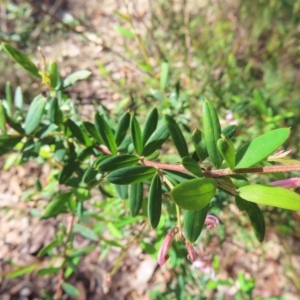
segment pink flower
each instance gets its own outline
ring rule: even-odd
[[[297,178],[293,178],[282,180],[275,181],[268,183],[273,186],[277,186],[289,189],[292,188],[300,187],[300,178],[299,178],[295,177]]]
[[[206,217],[205,224],[206,225],[208,230],[213,229],[219,224],[219,222],[218,218],[212,215],[208,214]]]
[[[186,245],[188,253],[187,259],[188,258],[192,263],[194,262],[196,258],[196,254],[193,247],[191,243],[189,243],[186,239]]]
[[[160,266],[164,264],[165,264],[169,257],[169,256],[167,253],[172,243],[173,239],[175,236],[179,231],[178,227],[175,227],[171,229],[171,230],[166,236],[162,244],[158,254],[158,263]]]

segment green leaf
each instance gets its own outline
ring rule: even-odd
[[[253,185],[249,185],[242,187],[238,190],[239,192],[239,196],[244,199],[248,201],[271,206],[278,207],[291,210],[300,210],[300,195],[287,189],[280,187],[267,186],[257,184]]]
[[[4,108],[2,104],[2,101],[0,101],[0,126],[1,134],[6,135],[7,135],[6,122],[6,117]]]
[[[202,133],[199,129],[195,129],[193,133],[192,138],[193,145],[200,160],[203,161],[208,157],[208,154],[207,149],[205,144],[205,140]]]
[[[36,268],[36,264],[31,264],[31,265],[19,268],[17,270],[13,270],[13,271],[8,273],[5,277],[9,279],[18,277],[26,274],[29,273],[33,272]]]
[[[57,125],[61,124],[63,120],[63,115],[61,110],[58,104],[58,99],[56,98],[51,98],[49,102],[48,116],[50,121],[51,122]]]
[[[85,129],[90,135],[92,137],[99,143],[102,143],[102,140],[95,126],[95,125],[90,122],[86,121],[84,121],[83,124],[83,126]]]
[[[174,142],[176,148],[179,154],[182,158],[189,155],[187,144],[184,137],[182,132],[178,125],[173,118],[167,115],[165,115],[166,124],[167,124],[170,134]]]
[[[186,210],[196,211],[201,209],[208,205],[214,196],[216,191],[216,187],[217,185],[215,180],[210,178],[202,178],[200,179],[193,179],[179,184],[171,191],[171,195],[175,203],[182,208]]]
[[[18,86],[15,91],[14,98],[14,103],[15,107],[21,110],[23,110],[23,94],[22,90],[20,86]]]
[[[37,257],[42,257],[47,254],[54,248],[60,245],[60,241],[56,240],[54,240],[44,247],[38,252]]]
[[[158,117],[158,111],[156,107],[154,107],[149,113],[145,122],[144,128],[143,131],[143,145],[145,145],[151,136],[155,131],[157,127]]]
[[[74,85],[77,81],[82,80],[84,80],[88,78],[92,73],[90,71],[86,70],[80,70],[73,73],[66,77],[63,83],[63,88],[66,88]]]
[[[90,240],[94,241],[98,241],[98,237],[96,233],[91,229],[87,227],[80,224],[74,224],[73,229],[75,233],[79,233],[82,236]]]
[[[141,130],[140,126],[136,118],[132,114],[131,119],[131,121],[130,125],[132,141],[136,152],[138,155],[142,155],[143,149],[143,142]]]
[[[130,30],[122,26],[116,26],[115,29],[116,31],[125,37],[133,39],[135,38],[135,34]]]
[[[122,20],[126,22],[130,22],[132,20],[130,18],[123,14],[117,11],[115,11],[114,14],[115,15]]]
[[[228,138],[232,138],[234,135],[237,129],[237,126],[235,125],[230,125],[226,127],[222,130],[222,134],[226,135]]]
[[[206,147],[211,161],[216,168],[218,168],[221,166],[223,159],[217,148],[217,142],[218,140],[221,136],[221,129],[219,120],[215,109],[211,102],[205,100],[203,107],[202,115],[203,121],[203,129]]]
[[[184,215],[183,228],[187,238],[190,243],[194,243],[198,238],[199,237],[201,232],[204,225],[208,210],[209,205],[207,205],[207,206],[200,210],[194,211],[185,210]]]
[[[0,156],[1,156],[6,153],[12,150],[22,139],[22,137],[18,136],[14,136],[0,135]]]
[[[64,184],[68,179],[70,179],[76,167],[76,164],[74,160],[73,159],[69,159],[64,166],[59,176],[59,182],[60,184]]]
[[[111,157],[101,162],[98,166],[99,171],[104,172],[110,172],[119,169],[136,165],[139,161],[139,159],[138,157],[134,155],[133,155],[126,154],[122,155]]]
[[[62,80],[59,72],[58,67],[56,62],[50,62],[49,66],[48,67],[49,72],[50,76],[50,84],[52,88],[56,90],[60,90],[62,86]]]
[[[121,116],[116,129],[115,136],[116,144],[119,146],[121,144],[125,137],[127,133],[128,128],[129,128],[131,116],[129,112],[127,111]]]
[[[137,216],[142,206],[143,200],[143,183],[141,182],[142,183],[133,184],[130,186],[129,199],[129,205],[131,216],[133,217]]]
[[[234,147],[232,142],[226,135],[222,135],[222,137],[218,140],[217,145],[218,148],[222,156],[227,163],[230,169],[233,170],[235,167],[235,152]]]
[[[290,128],[280,128],[266,133],[254,139],[249,143],[247,144],[236,153],[236,168],[246,168],[250,167],[264,159],[265,159],[272,153],[281,145],[286,141],[290,134]]]
[[[116,188],[117,193],[121,199],[128,199],[128,185],[115,185],[115,190]]]
[[[11,91],[11,87],[10,82],[6,82],[5,89],[6,100],[7,106],[7,115],[10,117],[12,117],[13,111],[12,96]]]
[[[231,175],[230,178],[233,184],[238,188],[245,186],[250,184],[248,180],[244,175],[237,174],[235,175]]]
[[[65,213],[67,211],[66,207],[66,203],[68,202],[72,195],[72,192],[68,192],[60,195],[49,203],[45,208],[43,215],[43,219],[49,218],[57,215],[61,213]]]
[[[72,137],[75,137],[80,143],[85,145],[87,146],[91,146],[92,142],[91,141],[84,131],[73,121],[71,119],[67,119],[66,124],[66,125],[70,130],[72,134]]]
[[[148,156],[150,155],[161,147],[163,143],[167,140],[170,134],[168,128],[166,124],[162,124],[164,125],[159,126],[153,133],[148,140],[144,148],[143,154],[144,156]]]
[[[80,293],[78,289],[74,286],[68,283],[64,282],[63,281],[62,286],[63,290],[70,296],[72,297],[76,297],[80,296]]]
[[[40,275],[49,275],[57,273],[61,268],[57,267],[50,267],[48,268],[43,268],[38,270],[37,274]]]
[[[156,168],[147,166],[143,166],[141,165],[139,166],[127,167],[114,171],[107,176],[107,180],[112,183],[117,184],[132,184],[141,182],[145,181],[153,176],[156,172]]]
[[[82,182],[86,183],[87,184],[88,184],[94,181],[95,180],[98,173],[97,170],[95,170],[94,166],[89,166],[84,173],[83,177],[82,178]]]
[[[16,62],[20,65],[26,70],[33,75],[38,78],[41,78],[41,76],[38,69],[35,65],[27,56],[23,54],[18,50],[6,43],[2,43],[2,46],[5,52]]]
[[[42,119],[46,103],[46,99],[41,95],[37,95],[39,96],[35,97],[30,105],[25,121],[24,126],[26,134],[31,134],[39,125]]]
[[[105,145],[106,145],[113,155],[116,155],[117,153],[117,147],[113,132],[112,131],[111,127],[108,124],[104,119],[103,116],[97,113],[95,115],[95,125]]]
[[[152,228],[156,228],[158,226],[161,214],[162,202],[162,185],[160,177],[158,173],[156,173],[152,179],[149,191],[148,202],[148,217]]]
[[[236,196],[236,202],[237,206],[241,211],[245,210],[247,213],[251,222],[254,233],[258,240],[258,241],[263,242],[265,234],[265,222],[264,217],[262,212],[256,203],[255,203],[245,200],[238,196]]]
[[[182,164],[186,170],[188,170],[190,172],[194,175],[198,177],[203,177],[202,171],[201,168],[197,162],[192,158],[188,156],[182,159]]]
[[[167,62],[163,62],[161,66],[160,81],[160,86],[162,90],[165,90],[167,86],[169,73],[169,63]]]

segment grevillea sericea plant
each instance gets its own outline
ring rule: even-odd
[[[55,178],[57,183],[65,186],[64,191],[59,192],[47,205],[41,215],[42,219],[51,218],[63,213],[72,213],[84,210],[84,203],[78,195],[78,189],[89,191],[106,181],[114,185],[119,196],[123,199],[128,199],[130,214],[134,217],[138,215],[146,197],[148,221],[153,230],[159,225],[162,212],[163,201],[170,201],[176,208],[177,222],[172,229],[166,229],[166,237],[158,254],[158,265],[164,264],[168,258],[168,251],[174,238],[185,241],[188,259],[193,262],[196,258],[193,246],[205,225],[210,230],[220,223],[218,218],[208,213],[211,202],[219,189],[234,197],[238,209],[247,213],[258,241],[263,242],[265,234],[265,224],[264,217],[259,205],[272,206],[292,210],[300,210],[300,195],[294,192],[293,188],[300,186],[300,178],[286,178],[286,172],[300,171],[300,163],[286,158],[288,151],[273,155],[275,151],[286,142],[290,134],[290,128],[279,128],[265,133],[250,141],[240,149],[236,149],[232,140],[238,127],[234,124],[221,129],[218,116],[212,102],[204,100],[201,116],[202,128],[195,128],[190,137],[192,143],[189,148],[184,134],[175,119],[169,115],[160,115],[156,107],[151,109],[142,125],[133,112],[125,111],[115,126],[103,112],[97,111],[94,116],[94,122],[84,121],[74,117],[71,112],[74,107],[71,101],[63,94],[65,89],[90,75],[89,71],[78,71],[62,80],[56,63],[45,64],[41,70],[27,57],[11,46],[3,42],[2,49],[17,63],[47,86],[47,92],[36,96],[27,108],[23,105],[21,92],[17,89],[13,101],[9,84],[7,85],[6,98],[0,102],[0,155],[8,153],[13,150],[22,153],[21,161],[25,162],[32,157],[39,157],[41,147],[47,146],[50,150],[48,158],[57,161],[62,167]],[[160,150],[165,143],[171,140],[180,158],[180,164],[160,163]],[[251,182],[246,175],[254,173],[277,174],[280,180],[264,185]]]

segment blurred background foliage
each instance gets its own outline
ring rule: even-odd
[[[26,53],[38,64],[42,66],[42,57],[36,46],[41,47],[47,61],[57,60],[63,75],[69,74],[71,70],[88,69],[94,74],[88,81],[68,90],[68,96],[74,100],[82,115],[86,117],[86,107],[104,110],[116,123],[121,113],[127,109],[137,111],[140,121],[146,116],[149,109],[155,105],[164,113],[171,113],[184,126],[187,134],[198,125],[201,117],[201,104],[204,97],[212,101],[218,110],[224,126],[236,122],[239,128],[235,143],[237,147],[266,131],[280,127],[291,127],[292,134],[286,146],[293,158],[299,159],[300,83],[300,0],[216,0],[198,1],[194,0],[114,1],[70,1],[30,0],[20,1],[2,0],[1,5],[0,38]],[[190,270],[183,258],[184,246],[174,245],[169,262],[172,269],[165,293],[158,289],[151,290],[150,295],[154,299],[286,299],[275,293],[271,298],[261,296],[259,291],[253,294],[256,280],[244,271],[233,275],[229,269],[230,262],[226,262],[227,278],[212,279],[194,269]],[[295,252],[290,245],[300,241],[299,214],[276,209],[266,208],[267,224],[283,241],[285,252],[282,262],[289,281],[288,289],[300,294],[299,270],[294,268],[288,256]],[[116,239],[125,239],[136,229],[134,223],[125,211],[121,200],[107,196],[107,202],[95,201],[88,216],[102,222],[93,228],[98,231],[108,223],[111,236]],[[214,201],[212,212],[219,215],[224,225],[217,230],[218,240],[217,244],[222,246],[228,235],[234,235],[246,252],[259,247],[251,232],[246,230],[240,231],[241,226],[249,227],[246,218],[237,219],[224,195],[220,194]],[[5,82],[10,81],[13,87],[22,86],[25,101],[29,103],[35,94],[44,89],[0,51],[0,66],[2,73],[0,80],[0,96],[4,98]],[[166,214],[157,231],[157,243],[161,242],[166,232],[164,228],[170,228],[175,220]],[[147,234],[139,240],[143,250],[154,257],[157,252],[147,240]],[[216,253],[212,263],[217,274],[225,255],[221,250]],[[103,260],[112,245],[108,243],[101,247]],[[176,157],[172,158],[169,148],[165,160],[176,163]],[[208,245],[214,237],[208,234],[201,238]],[[283,240],[287,233],[293,240]],[[228,297],[230,289],[234,290],[234,296]],[[270,238],[263,248],[273,243]],[[95,208],[102,214],[92,213]],[[165,213],[173,207],[166,207]],[[108,195],[115,193],[108,190]]]

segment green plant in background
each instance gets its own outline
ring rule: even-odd
[[[72,297],[78,295],[77,289],[65,281],[76,269],[81,257],[91,251],[101,242],[106,249],[113,245],[122,249],[121,255],[110,274],[112,276],[117,269],[130,245],[136,241],[140,242],[142,248],[153,255],[157,255],[160,266],[168,260],[173,237],[180,241],[184,240],[189,261],[195,262],[197,256],[193,246],[200,236],[204,223],[209,230],[218,224],[218,219],[207,212],[215,208],[212,200],[226,194],[234,197],[238,208],[247,213],[256,237],[262,243],[265,233],[264,216],[258,204],[293,210],[300,210],[300,196],[291,189],[299,186],[299,178],[285,179],[285,172],[300,171],[299,162],[285,158],[288,153],[272,154],[287,141],[291,130],[287,128],[277,128],[247,141],[247,144],[237,150],[233,139],[238,126],[232,125],[222,128],[214,105],[206,99],[202,104],[201,127],[188,134],[182,131],[175,119],[169,114],[160,115],[156,107],[152,108],[142,126],[136,113],[125,111],[116,123],[99,105],[92,122],[82,120],[77,112],[73,101],[66,96],[65,89],[88,77],[91,72],[83,70],[76,72],[62,79],[56,63],[45,64],[43,69],[37,68],[29,58],[8,44],[3,43],[2,48],[11,58],[47,87],[46,93],[35,96],[27,109],[23,103],[22,93],[18,87],[12,97],[10,84],[6,85],[6,98],[0,102],[0,155],[14,151],[20,154],[20,163],[25,163],[33,157],[40,164],[49,163],[51,167],[51,181],[44,187],[37,178],[36,193],[49,200],[44,208],[37,207],[31,212],[42,220],[68,213],[70,218],[68,227],[61,225],[54,240],[40,251],[38,256],[48,255],[53,258],[45,269],[33,264],[6,274],[9,279],[36,270],[39,275],[60,273],[55,299],[59,298],[63,290]],[[114,238],[120,238],[123,226],[137,224],[139,229],[136,236],[129,236],[125,245],[104,236],[107,229]],[[163,243],[159,251],[142,241],[148,222],[157,232],[157,244]],[[256,184],[248,174],[275,174],[277,181],[267,184]],[[74,248],[73,242],[75,232],[92,241],[91,245],[79,250]],[[95,210],[88,205],[94,189],[99,189],[105,201],[97,201]],[[253,282],[245,280],[240,274],[241,293],[252,295]],[[173,153],[162,156],[161,149],[171,149],[170,137],[177,151],[175,162]],[[163,63],[160,83],[163,88],[167,79],[167,67]],[[125,205],[131,216],[120,210],[125,198]],[[59,257],[63,262],[57,267],[54,263]],[[181,243],[172,243],[175,248],[181,248]],[[63,250],[58,254],[54,251],[57,246]],[[173,228],[168,235],[166,228]]]

